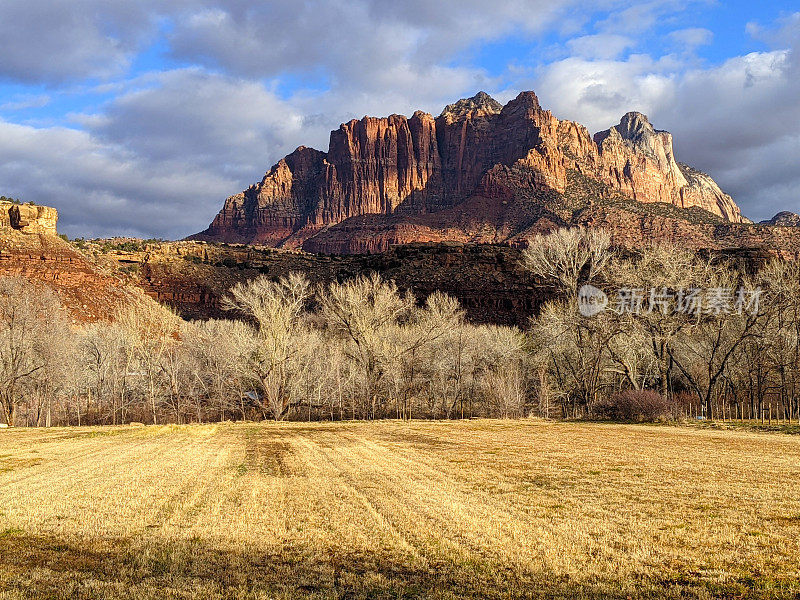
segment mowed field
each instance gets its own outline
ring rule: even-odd
[[[237,424],[0,431],[0,598],[583,598],[793,598],[800,592],[800,436],[674,427],[514,421]]]

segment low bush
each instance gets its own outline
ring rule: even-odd
[[[668,400],[658,393],[651,390],[628,390],[616,394],[598,403],[595,408],[595,413],[598,418],[616,421],[639,422],[650,422],[668,418],[672,413],[672,408]]]

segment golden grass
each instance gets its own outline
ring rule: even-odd
[[[0,431],[0,595],[1,599],[40,598],[686,598],[796,597],[800,592],[800,438],[788,435],[651,426],[496,421],[176,426]]]

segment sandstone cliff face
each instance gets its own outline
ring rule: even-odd
[[[230,197],[207,231],[207,236],[231,242],[248,242],[276,246],[307,225],[315,209],[324,170],[324,153],[301,146],[270,169],[259,184],[252,186],[243,192]]]
[[[596,134],[594,138],[600,152],[600,177],[604,182],[641,202],[661,202],[673,204],[682,208],[698,207],[720,216],[731,222],[742,222],[740,211],[730,196],[724,194],[710,177],[685,165],[680,166],[674,158],[672,136],[668,132],[655,130],[643,114],[632,112],[625,115],[617,126]]]
[[[116,309],[136,299],[143,297],[142,290],[115,272],[105,269],[91,257],[79,251],[76,247],[57,236],[56,227],[58,216],[56,209],[37,205],[0,202],[0,277],[22,277],[49,287],[56,293],[74,323],[112,320]]]
[[[399,115],[350,121],[331,133],[328,153],[301,147],[274,166],[258,184],[228,199],[210,227],[193,239],[246,243],[340,253],[385,251],[391,244],[448,239],[467,241],[507,241],[542,218],[570,221],[566,212],[554,218],[549,214],[552,204],[576,207],[617,195],[642,203],[665,203],[681,208],[699,208],[730,223],[744,222],[737,205],[706,175],[675,161],[670,133],[655,130],[644,115],[629,112],[618,125],[592,137],[586,128],[574,122],[559,120],[541,107],[534,92],[524,92],[504,107],[483,93],[447,106],[438,118],[418,111],[409,119]],[[589,193],[570,185],[575,173],[598,184]],[[483,212],[470,221],[462,214],[477,201]]]
[[[57,235],[56,227],[58,218],[58,214],[55,208],[26,204],[15,204],[3,201],[0,205],[0,228],[13,229],[23,233],[34,234]]]

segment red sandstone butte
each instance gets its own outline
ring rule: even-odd
[[[302,146],[273,166],[259,183],[228,199],[209,228],[191,238],[200,240],[260,244],[326,253],[381,252],[396,244],[423,241],[507,242],[533,230],[574,222],[573,213],[601,202],[631,201],[646,204],[660,203],[683,209],[700,209],[713,219],[729,223],[746,223],[734,201],[707,175],[676,161],[670,133],[654,129],[644,114],[630,112],[616,126],[592,136],[583,125],[555,118],[550,111],[543,110],[534,92],[523,92],[504,107],[483,92],[450,105],[437,117],[418,111],[410,118],[400,115],[352,120],[331,133],[328,153]]]

